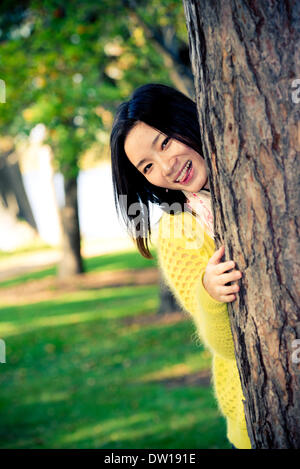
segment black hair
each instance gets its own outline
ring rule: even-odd
[[[150,207],[150,202],[159,205],[162,209],[167,211],[169,206],[177,202],[179,211],[183,211],[186,198],[181,190],[166,190],[150,183],[144,176],[130,161],[127,157],[124,149],[125,139],[132,128],[139,122],[143,122],[168,136],[177,140],[187,145],[196,151],[202,156],[203,154],[196,104],[189,98],[175,89],[161,84],[146,84],[135,90],[129,100],[121,104],[117,110],[114,120],[110,137],[112,172],[114,199],[117,212],[122,218],[130,235],[135,242],[140,253],[147,258],[152,258],[148,245],[148,240],[151,240],[151,230],[149,213]],[[137,214],[129,214],[127,209],[132,203],[141,212],[136,223]]]

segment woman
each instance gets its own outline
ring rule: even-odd
[[[159,205],[165,212],[159,221],[159,234],[157,248],[159,263],[167,283],[182,307],[192,315],[200,337],[213,355],[213,383],[219,406],[227,421],[227,437],[235,448],[250,448],[243,407],[243,396],[235,358],[234,349],[227,308],[227,303],[235,300],[239,287],[236,283],[225,285],[241,278],[242,273],[234,269],[234,261],[221,262],[224,251],[224,245],[215,251],[210,195],[206,166],[202,153],[202,145],[195,103],[178,91],[164,85],[150,84],[137,88],[129,101],[121,104],[116,114],[111,135],[112,172],[116,209],[123,219],[140,252],[144,257],[152,258],[148,244],[151,239],[149,202]]]

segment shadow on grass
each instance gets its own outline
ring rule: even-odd
[[[18,406],[15,415],[16,419],[6,424],[5,435],[1,435],[1,447],[12,448],[108,448],[112,449],[175,448],[229,448],[225,435],[226,434],[225,423],[216,410],[211,391],[197,387],[180,387],[170,390],[160,385],[123,385],[122,388],[110,386],[106,388],[99,385],[89,383],[86,393],[74,388],[69,393],[45,394],[39,402],[31,400]]]
[[[196,342],[194,324],[181,313],[168,318],[161,316],[155,317],[159,299],[158,285],[146,286],[111,288],[81,291],[64,294],[58,299],[31,304],[2,307],[0,311],[0,337],[6,341],[7,362],[1,366],[0,385],[0,448],[7,448],[229,448],[225,434],[225,422],[218,412],[212,389],[203,382],[195,380],[195,376],[206,375],[211,363],[210,355]]]
[[[84,269],[86,273],[93,272],[102,272],[111,270],[134,269],[140,269],[152,267],[157,265],[155,250],[153,250],[153,254],[155,257],[153,260],[146,259],[137,252],[136,251],[132,251],[102,255],[83,259]],[[15,286],[34,280],[40,280],[49,277],[53,277],[57,275],[57,266],[53,266],[47,268],[13,277],[13,278],[0,282],[0,288],[3,288]]]

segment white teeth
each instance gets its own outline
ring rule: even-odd
[[[183,179],[184,179],[186,173],[191,165],[191,161],[189,160],[182,171],[178,177],[175,181],[175,182],[179,182]]]

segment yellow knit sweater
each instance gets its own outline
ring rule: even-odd
[[[227,421],[227,436],[229,440],[236,448],[250,450],[251,446],[247,431],[243,405],[243,395],[235,357],[233,341],[228,314],[227,303],[218,302],[211,297],[203,286],[202,280],[208,261],[215,251],[215,244],[213,240],[202,228],[193,215],[187,212],[174,215],[163,214],[159,223],[159,229],[157,245],[158,255],[158,260],[166,282],[183,308],[192,315],[200,338],[213,355],[213,382],[216,396],[220,409]]]

